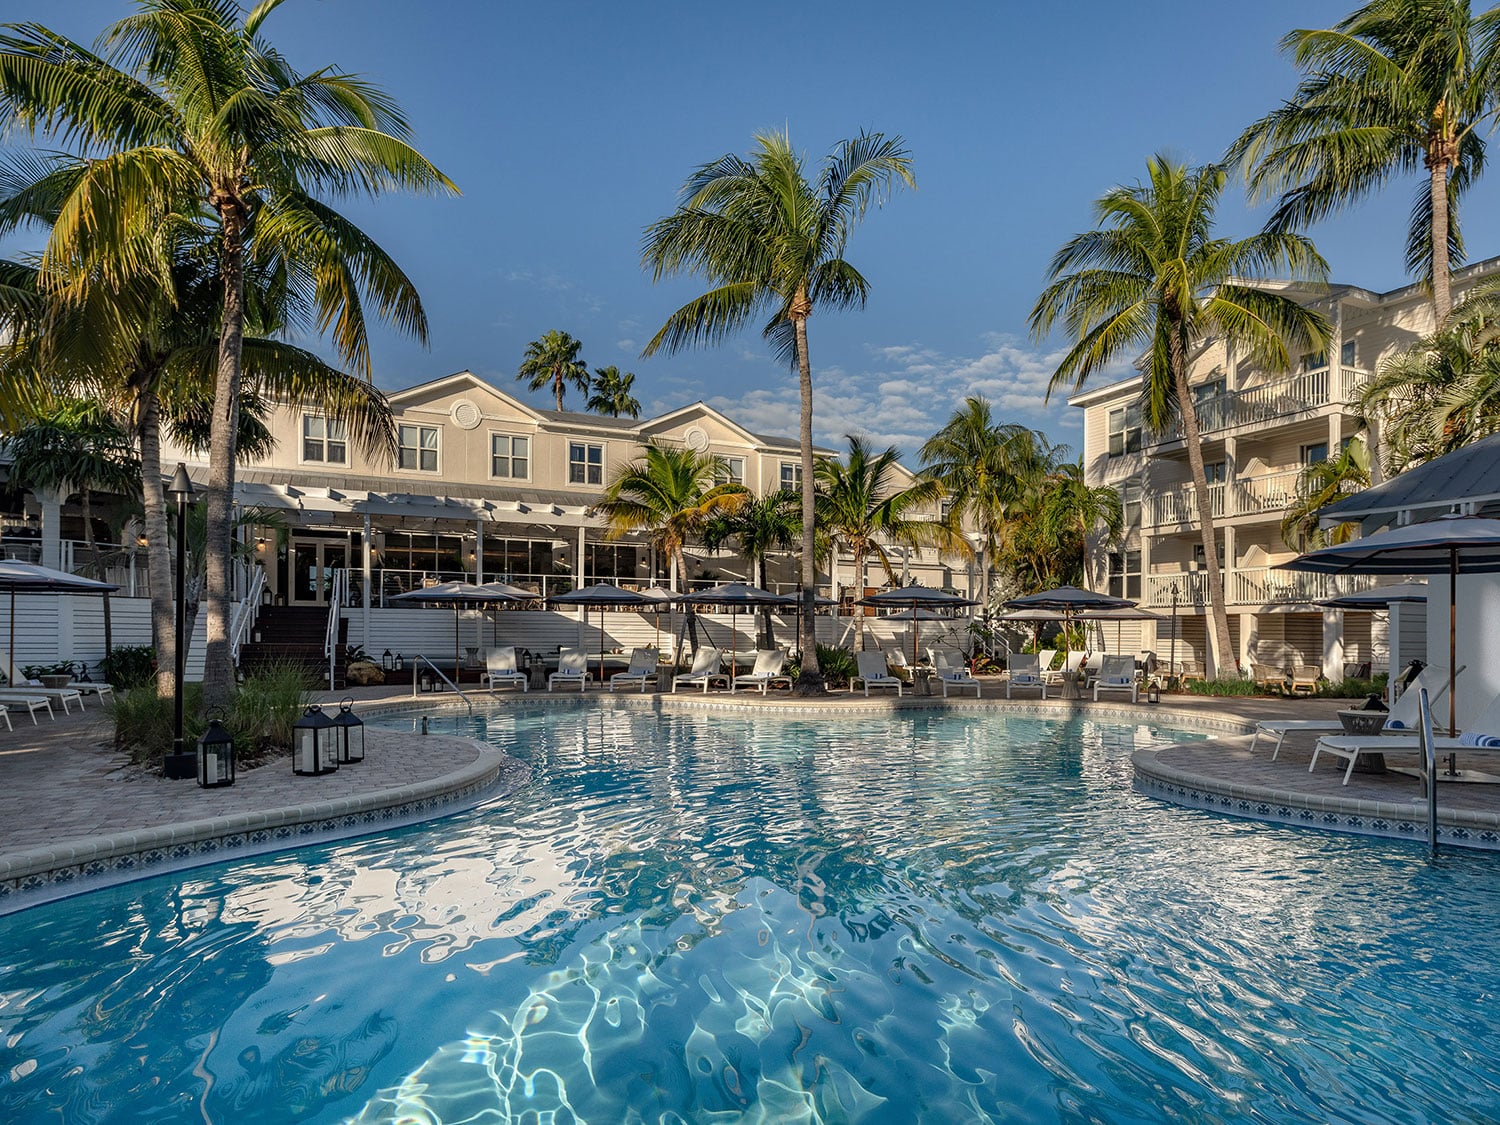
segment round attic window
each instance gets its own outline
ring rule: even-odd
[[[471,430],[477,427],[482,419],[482,414],[478,406],[468,399],[460,399],[451,406],[450,415],[455,425],[464,430]]]
[[[695,426],[688,429],[684,435],[684,441],[688,448],[699,453],[705,452],[709,445],[709,436],[702,428]]]

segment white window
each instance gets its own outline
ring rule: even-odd
[[[1132,480],[1124,483],[1120,490],[1123,512],[1124,526],[1128,528],[1140,527],[1142,497],[1142,485],[1137,481]]]
[[[1301,463],[1305,466],[1309,466],[1322,463],[1328,459],[1328,442],[1319,442],[1300,446]]]
[[[570,484],[602,484],[603,476],[603,446],[573,442],[569,446],[569,456],[568,479]]]
[[[302,432],[303,440],[302,459],[307,462],[320,462],[343,465],[347,463],[347,427],[344,422],[317,415],[302,415]]]
[[[438,472],[438,453],[439,431],[436,427],[402,424],[398,426],[398,469],[431,472]]]
[[[1109,410],[1107,418],[1108,455],[1117,456],[1139,452],[1141,447],[1141,410],[1138,403]]]
[[[1356,359],[1356,340],[1346,340],[1341,343],[1341,363],[1345,366],[1351,366],[1355,365]]]
[[[491,475],[496,478],[523,480],[529,479],[529,437],[525,436],[491,433]]]
[[[1194,386],[1192,390],[1195,405],[1203,403],[1210,399],[1224,395],[1227,390],[1226,378],[1221,374],[1215,374],[1215,376]]]
[[[802,483],[802,470],[800,461],[781,461],[780,466],[780,486],[782,490],[793,491],[799,491]]]
[[[1128,551],[1114,552],[1109,555],[1108,593],[1113,597],[1137,599],[1141,596],[1141,551]]]
[[[1210,485],[1224,483],[1227,478],[1227,460],[1218,461],[1205,463],[1205,482]]]
[[[723,457],[724,468],[715,474],[716,484],[731,483],[743,485],[745,481],[745,459],[741,457]]]

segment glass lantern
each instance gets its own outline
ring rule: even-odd
[[[200,787],[211,788],[231,786],[235,781],[235,747],[231,736],[218,718],[209,719],[208,728],[200,739],[197,747],[198,767],[198,783]]]
[[[381,659],[381,664],[382,670],[388,672],[394,670],[393,654],[390,649],[386,649],[383,653]]]
[[[406,666],[403,655],[399,652],[396,652],[394,659],[394,671],[404,671]]]
[[[365,728],[361,719],[353,713],[352,699],[346,697],[341,703],[338,713],[332,718],[336,728],[337,756],[340,765],[361,763],[365,757]]]
[[[319,776],[334,772],[338,769],[335,733],[336,723],[315,704],[308,707],[303,717],[293,725],[293,762],[294,774],[305,776]]]

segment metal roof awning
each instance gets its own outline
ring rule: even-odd
[[[1319,513],[1319,521],[1324,527],[1355,520],[1367,521],[1366,532],[1393,519],[1399,513],[1423,509],[1445,510],[1455,506],[1473,512],[1500,499],[1500,434],[1495,434],[1410,469],[1384,482],[1325,507]]]

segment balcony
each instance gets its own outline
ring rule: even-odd
[[[1201,437],[1247,426],[1258,426],[1331,405],[1343,405],[1353,401],[1362,385],[1371,377],[1369,372],[1353,367],[1328,368],[1324,367],[1204,398],[1195,404]],[[1182,439],[1180,428],[1153,442],[1154,447]]]
[[[1278,519],[1296,498],[1298,480],[1303,469],[1297,467],[1271,473],[1211,483],[1209,489],[1212,516],[1216,519],[1241,516],[1272,515]],[[1191,485],[1170,485],[1146,495],[1143,507],[1143,526],[1150,528],[1197,525],[1197,510]]]
[[[1236,607],[1306,604],[1337,595],[1368,589],[1376,583],[1378,577],[1370,575],[1325,575],[1304,573],[1263,566],[1227,569],[1224,574],[1228,605]],[[1176,601],[1179,611],[1201,612],[1208,603],[1207,574],[1201,571],[1182,571],[1144,575],[1142,606],[1154,610],[1169,610],[1173,603],[1172,587],[1176,586]]]

